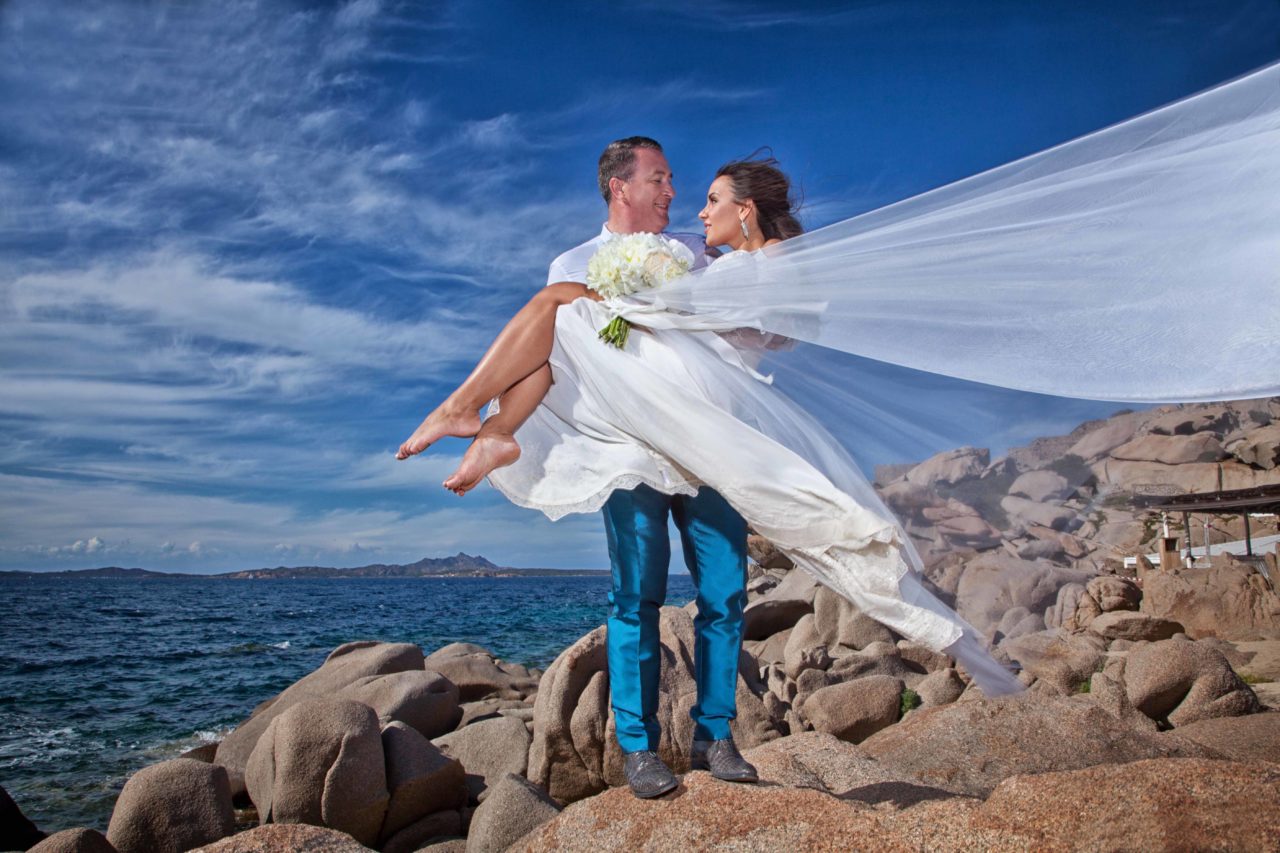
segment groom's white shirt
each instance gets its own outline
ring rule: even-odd
[[[601,244],[614,234],[605,224],[597,236],[563,253],[553,260],[549,268],[547,283],[568,282],[585,283],[588,263]],[[696,270],[707,265],[706,247],[704,238],[700,235],[689,233],[664,231],[661,236],[680,241],[692,251],[695,259],[691,269]]]

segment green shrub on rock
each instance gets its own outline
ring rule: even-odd
[[[900,707],[900,717],[904,716],[912,710],[920,706],[922,702],[920,697],[915,691],[910,688],[905,688],[901,694]]]

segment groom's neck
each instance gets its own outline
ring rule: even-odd
[[[628,209],[611,207],[606,225],[609,231],[616,234],[627,234],[644,232],[659,233],[661,229],[655,230],[652,225],[639,222],[639,217],[632,216]]]

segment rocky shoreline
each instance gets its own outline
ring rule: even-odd
[[[1127,412],[992,461],[971,448],[940,455],[915,466],[882,472],[881,489],[921,544],[929,581],[1017,668],[1029,690],[1018,696],[987,700],[952,659],[898,637],[790,566],[763,540],[753,539],[745,644],[739,667],[735,739],[762,774],[760,785],[734,785],[688,769],[694,698],[692,605],[661,611],[663,756],[683,778],[679,789],[658,801],[637,801],[625,787],[609,709],[603,626],[573,642],[544,672],[497,659],[480,646],[457,642],[426,654],[417,645],[363,641],[337,647],[319,668],[260,705],[222,742],[140,770],[123,786],[107,829],[70,829],[42,840],[7,797],[0,798],[0,828],[32,851],[429,851],[893,849],[938,850],[1280,849],[1280,601],[1276,555],[1242,560],[1223,554],[1199,568],[1161,571],[1140,560],[1127,572],[1122,557],[1147,553],[1155,531],[1141,513],[1111,498],[1139,483],[1206,481],[1262,484],[1278,482],[1280,401]]]
[[[139,770],[121,792],[105,835],[91,829],[62,830],[30,848],[35,851],[370,851],[710,850],[731,843],[734,849],[1273,849],[1280,845],[1280,711],[1262,703],[1248,682],[1280,677],[1280,640],[1236,644],[1181,634],[1159,641],[1130,641],[1090,676],[1088,692],[1064,694],[1043,678],[1022,695],[989,701],[943,656],[879,640],[834,661],[836,670],[802,669],[788,711],[745,653],[738,690],[742,712],[734,725],[745,755],[761,770],[758,786],[721,782],[688,767],[692,621],[685,608],[666,608],[663,613],[664,757],[683,775],[681,788],[657,802],[636,800],[623,784],[603,683],[603,631],[590,633],[568,650],[541,677],[468,644],[452,644],[424,657],[419,647],[362,641],[338,647],[321,667],[258,709],[220,744]],[[798,693],[806,673],[849,679]]]

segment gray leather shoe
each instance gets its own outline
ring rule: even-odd
[[[732,738],[712,741],[694,740],[691,749],[691,770],[709,770],[713,776],[721,780],[737,782],[758,782],[757,769],[744,759],[739,752]]]
[[[657,754],[652,751],[638,751],[625,754],[624,772],[632,792],[636,797],[648,799],[660,796],[678,787],[678,780]]]

